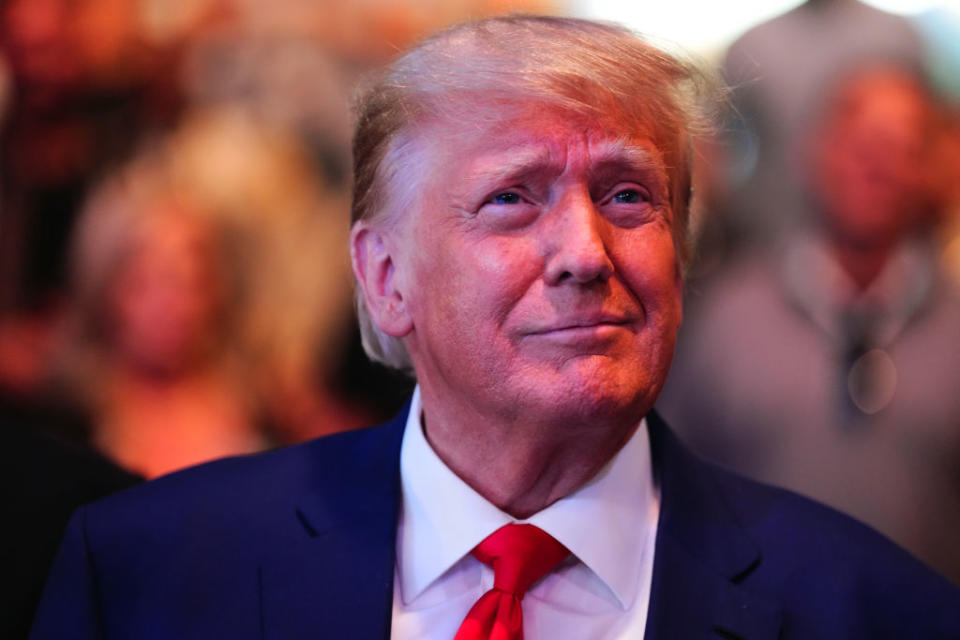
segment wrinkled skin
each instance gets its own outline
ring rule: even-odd
[[[652,405],[665,379],[681,317],[681,282],[673,239],[668,176],[660,155],[644,132],[578,118],[545,107],[528,107],[515,118],[498,121],[480,120],[468,126],[434,122],[421,128],[419,162],[411,162],[416,190],[403,220],[388,232],[354,232],[354,253],[362,264],[379,263],[380,269],[357,270],[374,318],[382,329],[405,340],[422,389],[428,439],[447,464],[497,504],[511,505],[508,487],[516,479],[517,493],[531,495],[530,483],[546,482],[544,504],[573,489],[612,457]],[[494,467],[496,483],[478,477]],[[504,461],[507,449],[519,460]]]

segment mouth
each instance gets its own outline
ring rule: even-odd
[[[620,315],[603,314],[582,317],[566,318],[528,331],[527,335],[533,337],[539,336],[562,339],[567,338],[573,339],[580,338],[599,338],[607,336],[621,329],[628,328],[633,321]]]

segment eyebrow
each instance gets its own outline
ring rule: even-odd
[[[659,186],[666,188],[668,184],[668,177],[666,169],[660,155],[653,145],[638,145],[623,139],[600,142],[600,149],[594,151],[591,155],[591,174],[596,176],[612,170],[619,170],[624,168],[640,171],[656,180]]]
[[[625,168],[639,171],[654,178],[661,186],[666,187],[668,182],[666,169],[658,153],[645,145],[638,145],[623,139],[615,139],[598,143],[599,149],[592,150],[590,174],[595,176]],[[509,151],[509,155],[492,167],[480,169],[477,174],[481,179],[498,182],[519,182],[532,175],[540,174],[545,170],[561,173],[564,168],[559,157],[551,153],[547,146]]]
[[[478,175],[483,181],[498,182],[520,182],[526,177],[543,172],[545,170],[555,170],[558,174],[563,170],[561,165],[546,146],[510,151],[508,156],[494,166],[479,170]]]

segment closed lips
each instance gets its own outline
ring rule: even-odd
[[[629,324],[630,320],[620,316],[603,315],[603,316],[563,320],[540,328],[534,329],[528,332],[530,334],[540,334],[567,330],[571,330],[596,327],[601,326],[616,326]]]

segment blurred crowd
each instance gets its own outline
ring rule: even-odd
[[[285,0],[4,0],[0,13],[0,419],[90,447],[128,471],[147,478],[224,455],[252,452],[386,419],[403,403],[411,382],[365,361],[355,327],[347,249],[349,189],[349,97],[358,79],[425,33],[468,16],[518,9],[541,11],[561,9],[550,2],[360,0],[350,3]],[[700,453],[753,477],[800,491],[867,521],[960,584],[960,188],[960,114],[955,57],[937,54],[931,30],[852,0],[810,0],[792,11],[749,31],[728,50],[722,69],[729,91],[712,140],[700,144],[696,259],[691,266],[679,353],[658,409]],[[960,42],[960,25],[936,20],[940,42]]]

